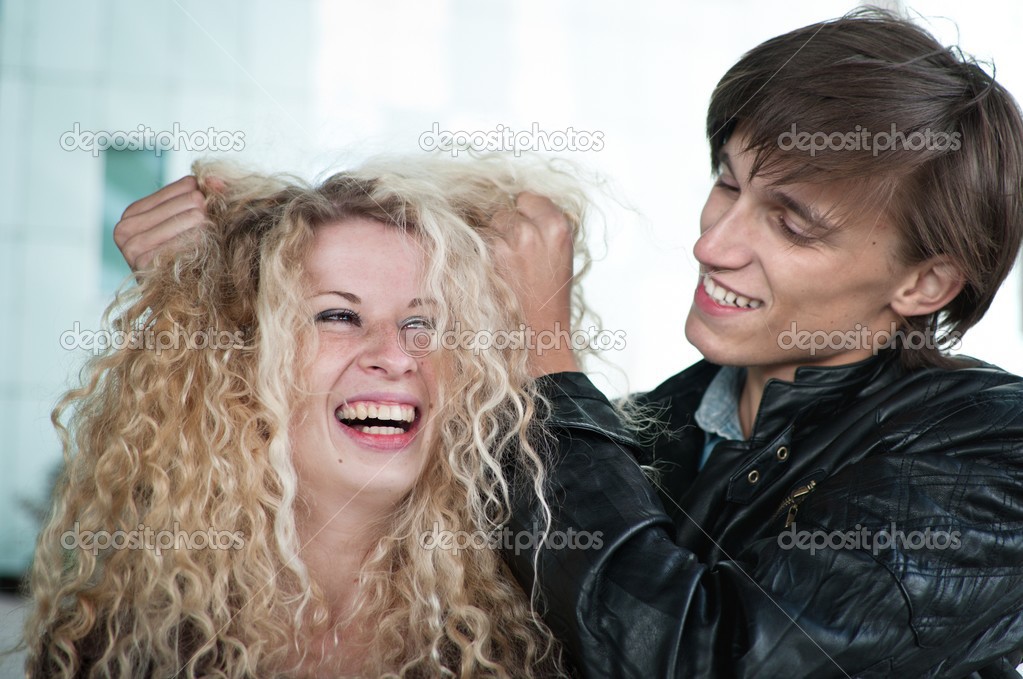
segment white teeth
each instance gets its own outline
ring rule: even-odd
[[[762,301],[745,297],[714,283],[709,276],[705,275],[703,279],[704,288],[708,295],[723,306],[732,306],[740,308],[747,308],[756,309],[762,306]]]
[[[398,405],[366,403],[360,402],[353,406],[346,404],[339,407],[335,412],[336,419],[349,421],[358,420],[364,420],[368,418],[401,422],[412,422],[415,418],[415,410],[413,406],[404,404]]]
[[[372,435],[394,435],[404,433],[402,429],[397,427],[379,426],[361,426],[357,428],[363,433],[366,433]]]

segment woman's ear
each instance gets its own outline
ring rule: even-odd
[[[959,267],[948,257],[939,255],[911,267],[902,283],[896,290],[891,303],[891,308],[903,317],[921,316],[933,314],[943,308],[960,293],[965,283],[965,279]]]

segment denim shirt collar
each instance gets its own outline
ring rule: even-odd
[[[732,366],[723,366],[714,377],[707,388],[694,415],[697,424],[705,433],[714,435],[726,440],[739,441],[745,438],[742,434],[738,411],[740,393],[745,381],[746,369]]]

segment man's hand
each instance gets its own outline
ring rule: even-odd
[[[573,230],[566,215],[547,198],[532,193],[520,193],[516,200],[517,212],[505,211],[495,215],[492,225],[503,237],[495,243],[495,252],[500,269],[515,291],[525,314],[526,323],[535,339],[542,331],[548,341],[543,343],[543,354],[531,346],[530,371],[536,376],[557,372],[580,370],[570,342],[571,325],[571,288],[573,272]],[[549,339],[553,339],[555,346],[549,349]]]
[[[124,211],[121,219],[114,227],[113,238],[123,256],[133,271],[139,271],[150,264],[158,251],[172,243],[195,233],[194,229],[203,224],[205,217],[205,199],[194,176],[187,176],[132,204]]]

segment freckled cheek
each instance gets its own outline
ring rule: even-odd
[[[425,386],[431,407],[435,407],[439,396],[439,380],[442,373],[431,359],[418,359],[418,366],[419,375]]]
[[[358,347],[355,343],[336,338],[324,341],[322,339],[319,348],[314,364],[325,369],[331,369],[340,367],[351,363],[358,354]]]
[[[306,367],[305,376],[306,382],[314,393],[329,392],[344,372],[351,366],[354,356],[352,352],[340,351],[336,348],[321,346],[314,359]]]

